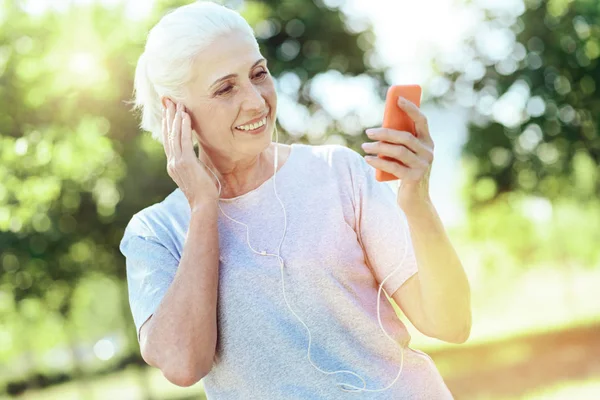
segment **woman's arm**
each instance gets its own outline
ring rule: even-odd
[[[211,370],[216,347],[217,335],[217,317],[216,313],[217,301],[219,254],[218,231],[218,214],[216,204],[211,200],[192,208],[190,224],[181,260],[173,280],[156,311],[141,329],[140,345],[142,356],[147,363],[160,369],[165,377],[174,384],[181,386],[189,386],[197,382]]]
[[[461,343],[468,339],[471,328],[471,320],[470,287],[464,270],[429,196],[429,181],[433,160],[434,143],[429,130],[427,118],[414,103],[400,97],[397,104],[414,122],[415,130],[410,132],[386,128],[367,129],[367,135],[378,142],[362,144],[365,151],[390,157],[398,162],[385,160],[379,157],[367,156],[367,162],[372,166],[395,176],[401,180],[397,195],[397,203],[406,215],[418,265],[418,273],[402,285],[396,292],[397,301],[414,324],[423,332],[450,342]]]
[[[448,237],[441,221],[433,205],[429,202],[423,202],[416,206],[405,210],[418,266],[419,272],[398,289],[392,296],[409,319],[422,333],[452,343],[463,343],[469,338],[472,322],[470,285],[460,260]]]

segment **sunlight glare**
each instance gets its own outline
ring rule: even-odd
[[[111,340],[107,339],[100,339],[94,346],[94,352],[97,357],[101,360],[105,361],[111,359],[115,354],[115,345]]]
[[[69,67],[70,71],[77,74],[83,75],[89,73],[95,66],[95,62],[93,54],[85,52],[81,52],[73,55],[70,60]]]

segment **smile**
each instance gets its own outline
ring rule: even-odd
[[[263,119],[256,123],[247,125],[244,125],[236,127],[236,129],[246,131],[251,131],[259,128],[265,125],[266,123],[267,117],[264,117]]]

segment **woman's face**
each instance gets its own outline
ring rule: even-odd
[[[277,97],[273,80],[266,66],[266,61],[262,56],[253,38],[243,33],[233,32],[219,38],[200,54],[194,65],[194,77],[190,83],[184,104],[191,115],[193,128],[199,136],[200,143],[209,154],[213,161],[226,167],[231,162],[253,159],[270,145],[276,112]],[[267,116],[266,128],[260,134],[251,134],[235,128],[257,119]]]

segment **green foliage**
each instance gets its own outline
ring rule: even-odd
[[[475,163],[474,172],[476,189],[466,195],[471,205],[483,204],[498,198],[504,193],[518,191],[552,199],[567,197],[583,200],[597,198],[600,193],[600,182],[597,178],[600,159],[600,9],[594,0],[552,1],[527,0],[525,12],[510,24],[507,15],[494,15],[486,9],[487,20],[481,33],[494,32],[510,41],[508,54],[502,57],[492,54],[487,46],[482,45],[481,35],[476,35],[465,42],[465,54],[469,54],[461,68],[441,67],[447,77],[453,81],[453,88],[442,97],[445,101],[454,102],[464,96],[473,104],[468,137],[463,154]],[[484,73],[477,78],[477,66],[484,68]]]
[[[495,201],[479,205],[469,213],[467,223],[455,231],[456,236],[466,243],[465,257],[478,258],[474,263],[491,273],[511,268],[510,276],[525,268],[549,267],[562,269],[570,264],[592,269],[600,258],[600,248],[596,245],[600,240],[600,231],[597,227],[600,219],[600,202],[594,201],[582,202],[572,198],[557,199],[552,202],[545,198],[535,197],[519,192],[510,192],[499,195]]]

